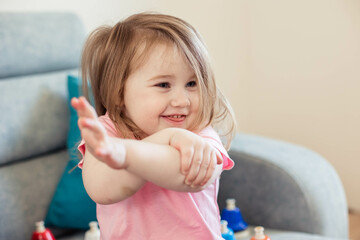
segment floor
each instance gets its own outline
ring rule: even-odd
[[[360,213],[349,212],[349,219],[350,235],[350,239],[353,240],[360,240]]]

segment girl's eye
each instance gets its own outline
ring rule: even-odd
[[[196,81],[191,81],[187,83],[187,87],[195,87],[197,85]]]
[[[161,82],[163,83],[159,83],[154,86],[156,86],[162,88],[169,88],[170,86],[170,84],[166,82]]]

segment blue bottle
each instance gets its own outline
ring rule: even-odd
[[[244,221],[239,208],[236,207],[235,203],[235,199],[227,199],[226,202],[226,208],[222,210],[221,217],[222,220],[226,220],[228,223],[228,227],[232,229],[235,233],[239,232],[244,231],[248,228],[248,224]]]
[[[227,227],[228,223],[226,220],[222,220],[221,223],[221,230],[222,238],[224,238],[226,240],[236,240],[236,238],[235,238],[233,230]]]

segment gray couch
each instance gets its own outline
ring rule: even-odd
[[[84,27],[80,19],[73,13],[0,13],[0,174],[0,239],[29,239],[34,228],[34,223],[44,218],[60,177],[68,160],[66,145],[69,116],[66,76],[78,68],[81,50],[85,35]],[[235,198],[247,222],[252,225],[263,225],[273,240],[288,239],[348,239],[347,205],[342,185],[335,171],[325,159],[313,152],[302,147],[257,136],[238,134],[234,140],[230,154],[236,163],[234,170],[222,174],[219,196],[219,207],[223,209],[226,198]],[[63,229],[52,229],[59,239],[83,239],[84,233]]]

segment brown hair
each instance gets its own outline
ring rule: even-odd
[[[91,33],[84,47],[82,59],[82,73],[84,93],[88,92],[87,88],[89,81],[95,101],[95,108],[98,115],[104,115],[107,111],[110,118],[114,123],[117,130],[123,137],[128,138],[134,136],[139,139],[145,136],[144,132],[135,125],[124,113],[124,94],[125,84],[129,75],[143,63],[154,45],[160,42],[173,44],[185,56],[196,75],[199,88],[200,100],[200,108],[196,119],[189,130],[194,130],[221,122],[227,119],[229,123],[227,129],[224,133],[227,137],[227,148],[235,132],[235,122],[232,108],[216,86],[207,51],[199,33],[188,23],[178,18],[167,15],[152,13],[142,13],[133,15],[111,27],[107,26],[100,27]]]

